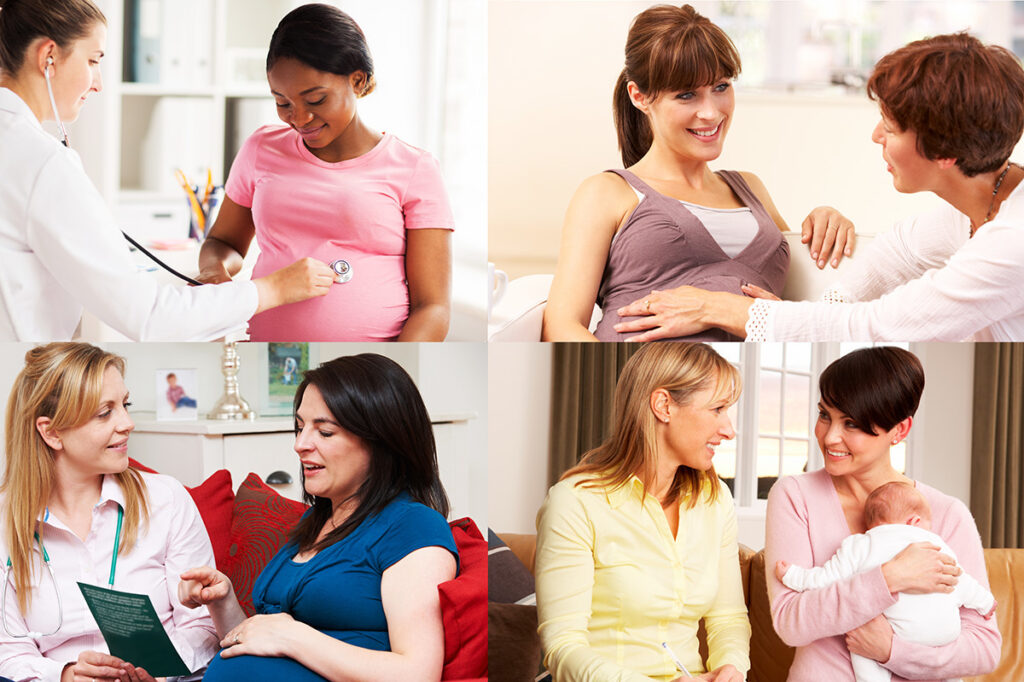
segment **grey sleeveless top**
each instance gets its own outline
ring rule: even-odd
[[[753,283],[780,296],[784,284],[790,257],[788,244],[762,204],[737,171],[720,171],[716,172],[752,212],[759,227],[752,241],[733,259],[724,253],[703,223],[678,200],[659,193],[627,170],[612,170],[645,196],[612,241],[597,298],[604,315],[594,333],[601,341],[621,341],[637,333],[619,334],[612,327],[621,320],[615,310],[650,293],[652,289],[663,290],[685,285],[743,295],[739,287],[744,283]],[[740,339],[719,329],[710,329],[700,334],[674,339],[692,341],[735,341]]]

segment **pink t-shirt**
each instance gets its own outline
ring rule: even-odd
[[[262,126],[247,139],[232,165],[225,192],[237,204],[251,208],[261,252],[252,276],[262,277],[303,257],[312,257],[329,264],[340,258],[351,264],[352,279],[332,286],[328,295],[280,307],[253,316],[248,326],[253,341],[386,341],[396,339],[408,317],[409,295],[405,272],[406,230],[426,228],[452,229],[453,219],[437,161],[429,154],[387,133],[372,150],[354,159],[331,163],[320,160],[305,147],[297,133],[286,126]]]

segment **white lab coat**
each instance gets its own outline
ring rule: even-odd
[[[0,339],[39,342],[71,339],[84,307],[114,329],[134,340],[211,340],[243,326],[258,308],[256,285],[250,281],[193,287],[159,284],[153,276],[137,268],[124,239],[100,194],[86,175],[77,154],[46,133],[25,102],[9,89],[0,88]]]

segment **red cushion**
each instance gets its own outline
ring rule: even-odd
[[[213,473],[200,485],[189,489],[203,520],[213,548],[217,567],[222,568],[227,562],[234,501],[234,495],[231,476],[229,470],[223,469]]]
[[[440,597],[445,636],[445,653],[442,680],[483,677],[487,675],[487,543],[471,519],[465,518],[450,523],[459,554],[460,574],[453,580],[438,585]]]
[[[217,567],[223,567],[228,557],[228,553],[234,496],[230,471],[219,469],[198,486],[187,489],[195,502],[210,538]],[[130,458],[129,464],[138,470],[151,473],[158,472]]]
[[[269,561],[286,542],[288,534],[295,526],[307,507],[302,503],[285,498],[268,486],[254,473],[250,473],[239,488],[235,497],[230,529],[230,540],[227,559],[221,569],[231,580],[240,604],[247,615],[254,615],[251,595],[253,583]]]

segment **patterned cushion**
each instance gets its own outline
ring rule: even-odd
[[[480,677],[487,675],[487,548],[485,540],[471,519],[465,518],[450,522],[459,555],[460,570],[457,577],[438,586],[440,596],[445,638],[445,653],[442,680]]]
[[[307,507],[302,503],[285,498],[268,486],[254,473],[250,473],[237,491],[234,502],[227,559],[221,569],[231,580],[240,604],[247,615],[255,615],[252,603],[252,588],[256,579],[269,561],[285,543],[288,535]]]

